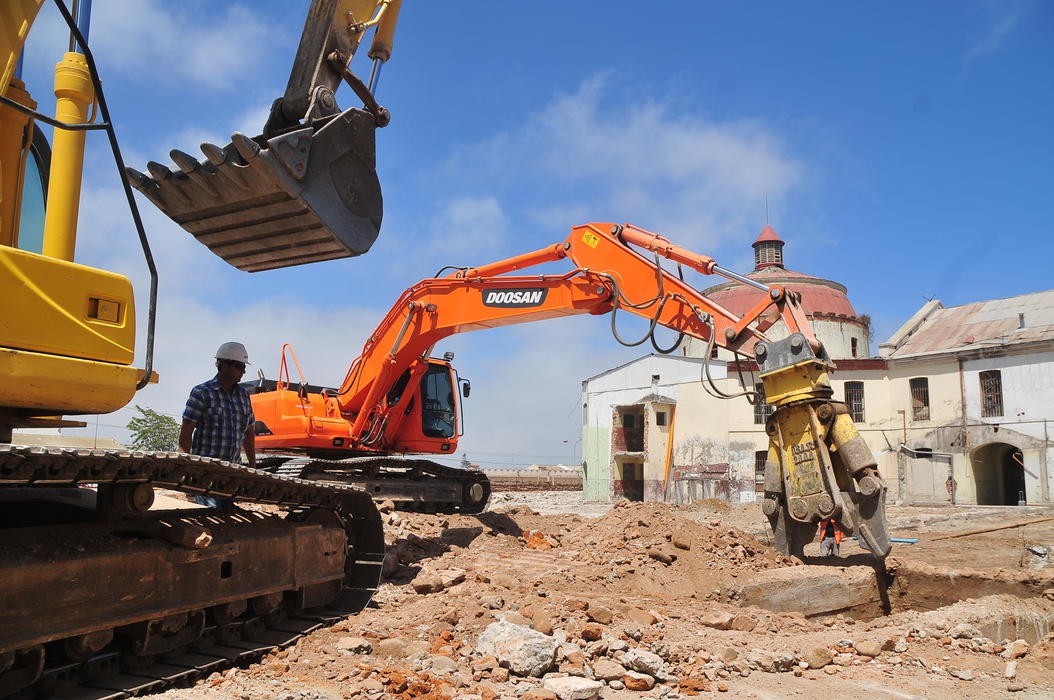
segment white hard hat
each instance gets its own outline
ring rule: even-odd
[[[249,364],[247,351],[244,345],[238,342],[225,342],[217,349],[215,357],[219,360],[229,360],[243,363],[247,365]]]

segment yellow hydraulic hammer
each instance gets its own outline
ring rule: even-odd
[[[801,557],[804,545],[812,541],[818,520],[835,517],[848,534],[857,535],[862,544],[880,557],[885,557],[892,547],[885,528],[884,499],[886,488],[870,450],[859,435],[844,403],[833,401],[829,380],[830,362],[820,348],[819,356],[802,334],[796,333],[779,341],[759,343],[755,349],[767,401],[776,408],[766,425],[770,446],[766,468],[763,510],[769,519],[780,550]]]

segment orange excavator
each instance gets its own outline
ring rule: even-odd
[[[801,555],[821,519],[837,517],[846,533],[857,535],[879,558],[887,555],[891,547],[884,514],[885,485],[869,448],[859,435],[844,403],[833,400],[828,377],[833,367],[820,341],[813,335],[797,294],[781,287],[768,287],[718,266],[713,259],[678,246],[661,236],[630,225],[592,223],[574,227],[564,242],[484,266],[453,269],[444,275],[422,280],[403,293],[371,335],[338,388],[319,388],[291,380],[285,345],[277,380],[257,382],[251,397],[257,421],[257,450],[301,453],[314,460],[291,462],[298,477],[362,484],[376,496],[449,503],[473,513],[490,487],[469,477],[449,494],[429,493],[431,482],[449,488],[448,469],[424,459],[407,459],[401,468],[395,454],[454,454],[459,436],[457,385],[469,392],[451,365],[452,355],[430,357],[436,343],[452,334],[581,314],[613,314],[623,310],[649,319],[651,333],[659,325],[756,360],[768,402],[776,408],[765,427],[770,438],[763,507],[781,552]],[[758,302],[742,318],[714,303],[677,275],[662,268],[660,257],[707,275],[720,275],[758,289]],[[573,267],[564,274],[514,275],[517,270],[565,260]]]

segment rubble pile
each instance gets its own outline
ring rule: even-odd
[[[740,606],[733,591],[754,572],[802,564],[715,517],[701,519],[661,504],[623,503],[594,519],[571,514],[541,516],[524,505],[471,517],[410,514],[383,508],[388,542],[385,581],[370,608],[268,656],[262,663],[211,677],[194,688],[164,693],[169,698],[428,700],[681,698],[727,693],[734,695],[833,694],[873,686],[936,697],[1049,697],[1054,691],[1054,638],[1043,620],[1054,620],[1054,594],[1025,599],[1008,596],[986,597],[930,612],[905,611],[863,622],[844,615],[813,618]],[[983,625],[980,610],[1003,609],[1007,626]]]

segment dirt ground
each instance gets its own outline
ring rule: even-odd
[[[158,698],[308,699],[559,698],[679,698],[720,695],[751,698],[818,697],[914,698],[1054,698],[1054,565],[1054,509],[1006,507],[888,507],[893,536],[918,541],[897,544],[883,569],[850,539],[837,560],[818,559],[816,543],[807,547],[805,562],[776,553],[759,506],[706,502],[681,507],[647,503],[587,504],[574,492],[496,493],[487,512],[473,517],[385,512],[388,553],[385,581],[367,610],[304,638],[294,647],[269,654],[261,663],[216,674],[192,688],[168,691]],[[775,612],[741,603],[751,582],[766,576],[783,577],[791,599],[819,574],[864,581],[876,571],[887,612],[865,606],[808,617],[797,611]]]

